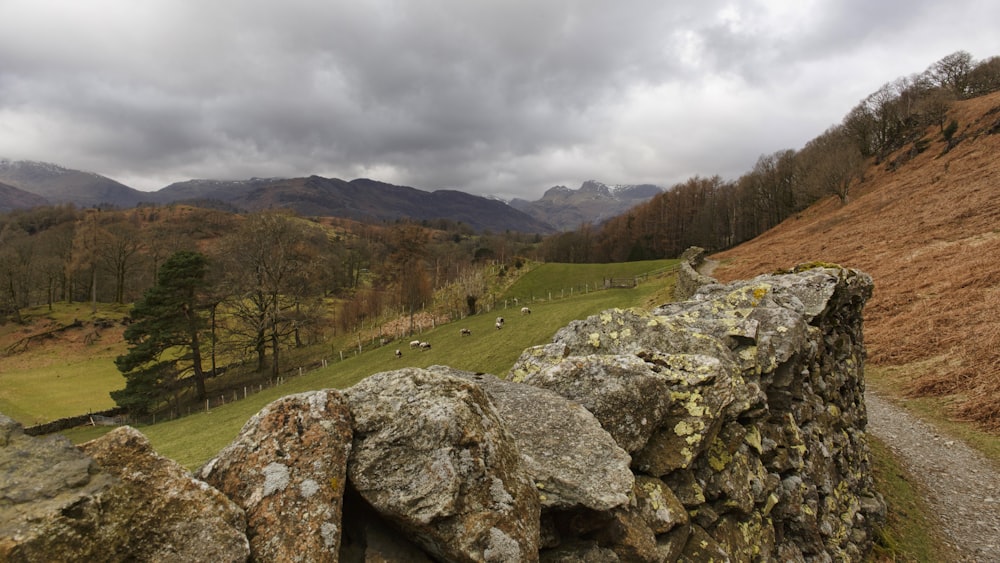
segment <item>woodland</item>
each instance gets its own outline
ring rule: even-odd
[[[365,223],[331,217],[303,217],[283,209],[244,214],[180,205],[138,207],[134,209],[78,208],[67,205],[19,210],[0,215],[0,323],[22,323],[21,310],[58,303],[135,304],[125,321],[129,352],[116,362],[129,384],[114,400],[138,413],[161,408],[186,388],[203,395],[203,381],[234,364],[249,365],[259,374],[279,375],[284,352],[329,338],[331,331],[349,332],[377,318],[398,317],[412,330],[414,318],[433,303],[458,317],[482,311],[507,273],[532,260],[575,263],[612,262],[673,258],[692,245],[719,252],[751,240],[830,195],[846,206],[872,163],[892,170],[929,149],[926,131],[933,127],[946,152],[963,140],[959,122],[947,118],[951,104],[1000,90],[1000,56],[976,62],[962,50],[933,63],[925,72],[891,81],[861,101],[836,124],[798,150],[785,150],[760,156],[754,168],[735,180],[696,176],[604,223],[544,237],[532,234],[475,232],[465,224],[444,220]],[[165,291],[181,292],[167,265],[184,256],[202,264],[187,289],[189,298],[171,303],[192,320],[185,337],[177,326],[157,326]],[[142,356],[151,341],[159,341],[159,347]]]

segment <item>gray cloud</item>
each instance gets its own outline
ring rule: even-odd
[[[0,157],[43,160],[99,172],[142,189],[157,189],[170,182],[195,177],[232,178],[318,174],[348,178],[364,176],[430,189],[445,187],[534,199],[553,184],[574,185],[590,177],[616,183],[651,182],[668,185],[694,174],[734,177],[749,169],[760,154],[797,147],[840,119],[857,101],[887,81],[921,70],[944,55],[963,48],[979,59],[1000,54],[1000,41],[989,23],[1000,17],[1000,7],[986,1],[962,0],[944,7],[933,1],[721,2],[558,0],[546,2],[437,0],[348,2],[235,0],[208,2],[165,0],[130,1],[6,0],[0,7]]]

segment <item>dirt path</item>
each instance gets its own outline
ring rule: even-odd
[[[960,442],[941,435],[930,426],[879,396],[869,389],[866,398],[869,421],[868,431],[888,445],[900,461],[907,467],[928,493],[927,500],[940,520],[943,532],[955,554],[954,562],[1000,563],[1000,471],[983,455]]]

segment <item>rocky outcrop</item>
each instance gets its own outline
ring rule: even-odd
[[[198,472],[245,510],[254,560],[427,561],[859,561],[871,547],[874,527],[884,516],[884,503],[873,489],[865,437],[863,307],[872,290],[871,278],[855,270],[817,266],[726,285],[705,284],[688,299],[649,311],[609,310],[559,329],[551,343],[527,349],[504,378],[435,366],[375,374],[343,392],[328,390],[287,397],[269,405],[246,424],[238,438]],[[130,429],[107,443],[127,453],[118,455],[85,445],[96,464],[62,441],[48,445],[68,462],[37,461],[39,472],[61,470],[50,479],[62,484],[52,490],[18,482],[4,488],[2,503],[35,505],[57,523],[94,510],[95,503],[55,499],[60,487],[91,495],[132,478],[127,470],[99,470],[98,466],[123,467],[142,437]],[[104,536],[103,528],[60,525],[26,533],[46,548]],[[180,527],[167,524],[162,536],[139,532],[124,549],[161,559]],[[227,500],[190,516],[189,528],[202,527],[206,516],[241,527],[241,509],[222,510]],[[5,448],[24,439],[10,423],[1,426]],[[26,558],[24,547],[0,541],[0,554]],[[203,494],[211,499],[221,495],[202,483]],[[170,498],[174,486],[151,494]],[[183,474],[173,479],[199,484]]]
[[[129,427],[122,427],[77,449],[62,437],[36,438],[25,435],[19,425],[0,415],[0,561],[245,561],[249,554],[243,512],[221,493],[194,479],[180,465],[153,452],[144,436]]]

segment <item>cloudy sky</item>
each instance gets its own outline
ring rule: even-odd
[[[696,174],[735,178],[752,167],[759,155],[803,146],[886,82],[915,73],[952,52],[965,49],[978,61],[1000,54],[1000,2],[989,0],[697,0],[71,0],[0,0],[0,158],[38,160],[104,174],[139,189],[152,190],[189,178],[237,179],[316,174],[347,179],[366,177],[425,189],[454,188],[474,193],[536,199],[553,184],[577,187],[583,180],[670,185]]]

